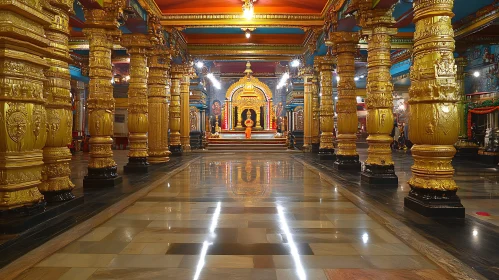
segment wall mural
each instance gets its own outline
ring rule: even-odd
[[[499,91],[499,45],[481,45],[467,50],[468,65],[466,70],[469,75],[466,76],[465,90],[466,94],[477,92],[494,92]],[[479,73],[480,77],[475,77],[472,75],[475,71]]]

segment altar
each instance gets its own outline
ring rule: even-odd
[[[252,131],[272,130],[275,126],[275,118],[272,103],[272,92],[268,86],[257,78],[252,76],[251,64],[248,62],[244,72],[245,76],[235,83],[230,86],[226,93],[226,98],[225,103],[222,129],[229,131],[244,131],[246,128],[245,120],[249,117],[253,124]]]

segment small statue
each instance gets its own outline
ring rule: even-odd
[[[247,114],[247,118],[244,123],[246,127],[245,134],[246,139],[250,139],[251,138],[251,134],[252,128],[254,124],[254,123],[251,119],[251,114]]]

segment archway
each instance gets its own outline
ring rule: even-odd
[[[230,86],[226,93],[226,107],[224,119],[227,121],[225,126],[227,130],[244,130],[244,125],[243,123],[246,118],[246,113],[248,110],[255,113],[255,119],[252,114],[252,119],[255,123],[254,130],[271,130],[272,128],[271,118],[272,104],[272,92],[269,87],[258,79],[252,76],[251,64],[248,62],[244,77]]]

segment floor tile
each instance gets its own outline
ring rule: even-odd
[[[52,255],[38,264],[37,267],[89,267],[87,268],[96,267],[107,267],[112,260],[117,256],[113,254],[73,254],[61,253],[57,253]]]

